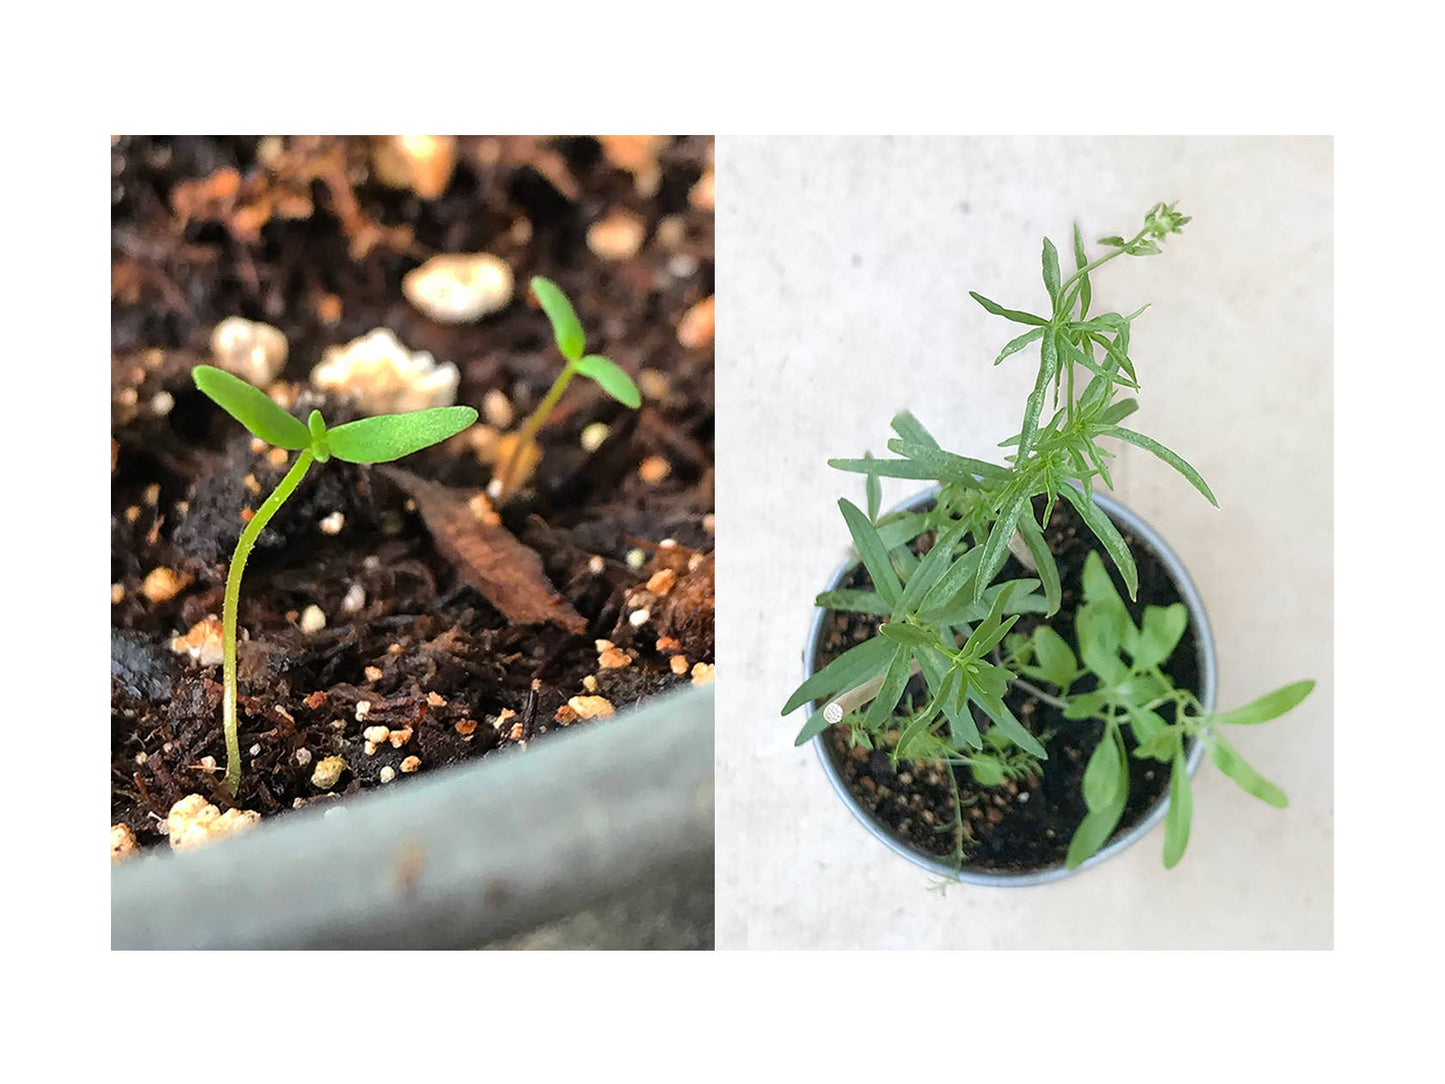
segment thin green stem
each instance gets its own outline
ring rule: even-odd
[[[247,559],[258,536],[303,479],[314,459],[312,450],[303,450],[293,465],[242,531],[228,571],[224,595],[223,624],[223,677],[224,683],[223,724],[227,753],[226,788],[234,796],[238,793],[241,768],[237,712],[237,668],[236,655],[237,617],[241,582]]]
[[[525,462],[527,450],[533,442],[537,431],[554,408],[577,372],[570,360],[521,429],[501,476],[503,493],[509,493],[515,486],[513,475],[521,463]]]

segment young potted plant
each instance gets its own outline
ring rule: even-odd
[[[1001,349],[995,364],[1035,347],[1040,363],[1019,431],[999,446],[1012,449],[1000,464],[948,453],[909,412],[893,419],[892,459],[837,459],[830,466],[866,476],[866,510],[839,500],[858,559],[839,568],[821,595],[805,654],[807,676],[782,709],[807,709],[797,744],[813,740],[837,791],[875,836],[915,862],[952,879],[987,884],[1030,884],[1053,880],[1105,859],[1165,820],[1163,863],[1170,868],[1184,855],[1194,811],[1190,777],[1204,754],[1248,792],[1280,808],[1286,795],[1247,764],[1226,735],[1229,728],[1278,718],[1309,695],[1313,681],[1294,682],[1233,710],[1216,711],[1213,646],[1203,605],[1177,557],[1142,520],[1097,490],[1113,488],[1104,439],[1132,444],[1160,457],[1217,506],[1208,484],[1182,457],[1122,422],[1137,409],[1138,376],[1130,348],[1131,323],[1144,311],[1091,313],[1091,274],[1118,256],[1151,256],[1190,219],[1160,202],[1134,236],[1101,238],[1106,252],[1090,261],[1076,225],[1073,237],[1074,270],[1064,277],[1055,245],[1043,241],[1042,273],[1049,304],[1045,315],[1009,309],[973,292],[982,307],[1024,328]],[[883,515],[879,477],[932,481],[935,487]]]

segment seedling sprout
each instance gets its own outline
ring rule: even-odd
[[[532,292],[551,322],[557,346],[566,363],[544,397],[518,432],[510,454],[504,461],[498,476],[501,499],[515,491],[525,480],[537,433],[575,376],[579,374],[594,381],[610,396],[630,408],[637,409],[641,403],[640,393],[630,376],[617,364],[605,356],[585,353],[586,341],[584,331],[572,305],[564,293],[546,277],[534,276],[530,283]]]
[[[192,369],[196,386],[259,439],[283,449],[302,453],[241,532],[227,574],[223,607],[223,723],[227,754],[225,786],[233,796],[238,792],[241,768],[237,715],[236,627],[241,581],[249,554],[261,532],[302,481],[313,462],[325,463],[332,457],[351,463],[390,462],[448,439],[472,425],[478,417],[475,409],[465,406],[440,407],[401,414],[365,418],[328,429],[319,410],[312,410],[304,425],[258,389],[226,371],[203,364]]]

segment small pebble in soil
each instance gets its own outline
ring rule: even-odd
[[[223,623],[214,615],[209,615],[190,628],[184,636],[177,636],[171,640],[170,647],[174,653],[187,655],[202,666],[210,666],[219,665],[223,660]]]
[[[628,551],[625,558],[627,566],[635,571],[641,571],[646,562],[647,558],[645,552],[639,548],[635,548]]]
[[[685,348],[697,350],[711,345],[714,338],[715,316],[715,298],[709,297],[690,308],[679,322],[677,333],[678,340]]]
[[[699,662],[693,666],[691,681],[693,685],[704,685],[713,684],[715,677],[715,665],[703,662]]]
[[[411,773],[415,772],[420,768],[421,764],[420,758],[413,755],[404,759],[399,766],[401,772],[406,773]]]
[[[160,391],[150,401],[150,409],[153,414],[159,417],[163,417],[169,414],[174,407],[175,403],[174,397],[168,391]]]
[[[582,683],[584,690],[590,693],[596,693],[599,687],[596,676],[591,674],[583,676]]]
[[[611,716],[615,711],[614,705],[605,697],[595,695],[571,697],[568,701],[567,705],[579,718],[586,719]]]
[[[665,400],[671,395],[671,380],[666,374],[658,370],[650,368],[643,368],[638,375],[637,383],[640,391],[645,398],[652,400]]]
[[[447,706],[447,700],[439,694],[434,691],[429,691],[426,695],[426,700],[429,706],[436,708]]]
[[[671,474],[671,465],[668,460],[661,456],[654,455],[646,457],[639,466],[638,475],[645,484],[655,485],[666,479]]]
[[[159,501],[160,491],[160,487],[158,483],[153,483],[145,487],[142,497],[143,503],[148,507],[155,508]]]
[[[199,794],[190,794],[174,804],[168,814],[166,823],[170,846],[177,851],[188,850],[227,838],[252,827],[260,821],[260,814],[255,811],[230,809],[222,813]]]
[[[328,790],[336,784],[347,767],[345,760],[340,756],[329,756],[318,762],[311,776],[311,784],[321,790]]]
[[[138,851],[137,841],[132,829],[127,824],[113,824],[111,830],[112,864],[118,864],[134,856]]]
[[[601,575],[605,569],[605,563],[602,557],[597,555],[592,555],[588,561],[588,572],[593,575]],[[121,585],[113,585],[112,594],[113,601],[119,601],[115,596],[115,587]],[[122,586],[121,591],[121,596],[123,599],[124,590]]]
[[[146,576],[141,585],[142,594],[153,604],[159,604],[168,601],[181,592],[190,581],[190,577],[178,573],[170,568],[162,566],[152,570]]]
[[[654,234],[657,241],[663,248],[674,249],[683,244],[687,238],[687,226],[683,215],[667,215],[659,221]]]
[[[594,452],[605,442],[610,432],[610,427],[604,422],[595,422],[583,427],[579,437],[579,442],[582,448],[589,453]]]
[[[615,648],[609,648],[600,654],[598,660],[599,669],[619,669],[629,666],[632,661],[630,656],[625,652]]]
[[[310,603],[301,613],[298,624],[301,631],[310,634],[318,632],[326,627],[326,616],[319,606]]]
[[[404,728],[391,730],[388,736],[388,740],[392,748],[399,749],[408,743],[411,739],[413,735],[413,728],[409,727],[402,727]]]
[[[505,393],[498,389],[491,389],[483,396],[482,413],[488,424],[498,429],[509,429],[514,421],[515,413],[512,403]]]
[[[358,700],[355,706],[355,719],[358,721],[363,721],[369,713],[372,705],[370,700]]]
[[[381,768],[378,776],[381,783],[389,783],[394,780],[396,774],[395,769],[388,765]]]
[[[323,534],[334,536],[340,533],[345,523],[345,515],[339,511],[333,511],[319,521],[318,526]]]
[[[341,608],[344,613],[351,615],[360,612],[366,603],[366,594],[364,588],[358,583],[353,583],[349,587],[341,603]]]
[[[213,364],[255,386],[264,388],[279,377],[285,366],[290,351],[286,335],[277,327],[236,316],[221,320],[212,331],[210,342]]]
[[[676,582],[677,576],[675,570],[668,568],[664,568],[653,574],[646,583],[646,590],[660,596],[666,596],[672,589]]]
[[[376,747],[384,743],[389,739],[390,734],[389,727],[382,725],[366,727],[362,734],[366,744],[366,752],[368,756],[375,754]]]
[[[503,259],[488,253],[455,253],[435,256],[406,274],[402,280],[402,293],[413,306],[438,323],[450,325],[469,323],[505,309],[512,301],[514,293],[514,279],[511,267]]]
[[[689,668],[688,660],[685,655],[678,654],[670,656],[669,665],[672,673],[680,676],[687,673]]]
[[[364,674],[367,681],[373,683],[381,680],[384,674],[380,667],[369,665],[364,668]]]
[[[640,250],[646,235],[646,224],[640,217],[626,210],[616,210],[603,219],[592,224],[587,231],[586,242],[590,251],[600,259],[617,262],[632,258]]]
[[[342,346],[328,347],[310,377],[312,385],[321,390],[354,397],[362,410],[369,414],[399,413],[454,404],[460,377],[457,367],[449,362],[438,363],[429,352],[410,352],[389,328],[378,328]]]
[[[690,190],[688,198],[690,205],[699,210],[712,211],[715,205],[714,190],[714,176],[712,168],[708,168]]]
[[[441,196],[450,184],[457,162],[457,142],[455,136],[405,135],[376,137],[371,146],[371,165],[376,179],[388,187],[409,190],[422,199],[431,200]]]
[[[635,610],[629,614],[628,621],[631,626],[635,628],[640,628],[650,620],[651,616],[650,611],[645,608]]]
[[[470,719],[465,719],[457,721],[454,725],[454,728],[457,734],[465,738],[471,737],[474,733],[477,726],[477,721]]]
[[[123,583],[113,583],[111,586],[111,600],[113,605],[118,605],[123,601],[126,595],[126,591]]]
[[[294,754],[294,759],[297,765],[303,768],[311,763],[312,758],[312,754],[309,749],[303,747],[297,749]]]

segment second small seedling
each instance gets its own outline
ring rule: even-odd
[[[287,450],[301,452],[284,477],[242,530],[227,575],[223,606],[223,725],[227,752],[226,789],[234,796],[238,791],[241,767],[237,715],[236,631],[240,584],[248,556],[262,530],[299,485],[313,462],[324,463],[332,457],[351,463],[389,462],[450,438],[475,423],[478,415],[472,407],[454,406],[366,418],[328,429],[319,410],[313,410],[304,425],[258,389],[222,369],[201,364],[192,370],[197,387],[262,441]]]
[[[504,499],[524,483],[535,461],[535,440],[537,431],[550,414],[574,377],[579,374],[596,382],[608,395],[634,410],[641,405],[640,393],[630,376],[610,358],[595,354],[585,354],[586,338],[576,312],[565,294],[549,279],[537,275],[531,279],[531,290],[552,324],[555,340],[566,364],[544,397],[516,435],[509,454],[504,459],[497,475],[498,499]]]

